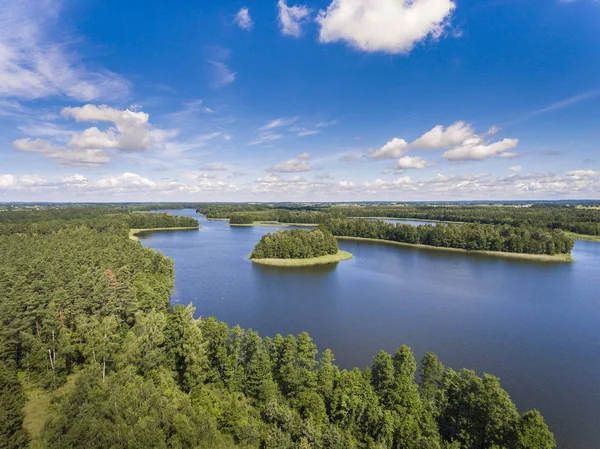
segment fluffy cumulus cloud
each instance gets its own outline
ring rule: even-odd
[[[300,37],[302,30],[302,24],[307,21],[310,15],[310,11],[307,7],[302,5],[298,6],[288,6],[286,0],[279,0],[278,5],[279,13],[278,15],[281,32],[285,35],[296,37]]]
[[[235,16],[234,21],[235,24],[242,29],[248,31],[253,28],[254,23],[250,15],[248,7],[242,7]]]
[[[67,107],[62,110],[62,116],[83,123],[92,123],[96,125],[82,131],[64,130],[49,123],[42,126],[22,127],[22,131],[34,136],[42,135],[53,139],[29,138],[19,139],[13,142],[15,149],[25,152],[36,153],[56,161],[62,165],[80,166],[88,168],[100,166],[109,163],[114,152],[139,153],[152,149],[167,149],[180,144],[172,140],[177,134],[177,130],[163,130],[153,127],[150,123],[148,114],[141,111],[122,110],[103,105],[88,104],[81,107]],[[200,146],[204,142],[190,142],[191,147]],[[222,134],[218,133],[203,137],[207,140]]]
[[[304,160],[297,160],[291,159],[284,162],[279,163],[269,167],[268,171],[275,173],[289,173],[308,172],[313,170],[312,166]]]
[[[61,29],[56,23],[60,10],[60,1],[30,0],[0,0],[0,78],[0,95],[20,98],[31,99],[55,96],[66,96],[82,101],[88,101],[104,98],[125,98],[129,90],[129,84],[123,77],[104,69],[90,70],[77,55],[66,43],[58,41],[52,34],[53,30]]]
[[[445,149],[457,145],[474,136],[474,130],[472,126],[462,121],[458,121],[451,125],[446,127],[439,125],[436,126],[411,143],[411,147],[417,149]]]
[[[324,43],[343,41],[356,48],[368,52],[409,53],[416,43],[420,42],[429,37],[436,39],[443,35],[456,6],[453,0],[333,0],[326,10],[319,13],[317,21],[320,25],[320,41]]]
[[[423,169],[427,167],[431,164],[422,158],[417,156],[416,157],[406,156],[402,156],[398,161],[396,165],[397,171],[402,172],[408,169]]]
[[[491,143],[487,143],[481,138],[477,136],[466,140],[460,145],[444,153],[443,157],[451,161],[480,161],[487,158],[495,156],[506,157],[516,157],[516,154],[508,151],[517,147],[519,140],[506,138],[501,141]]]
[[[311,157],[311,155],[309,153],[305,152],[300,154],[296,157],[299,159],[310,159]]]
[[[101,131],[95,127],[87,129],[83,133],[72,138],[70,145],[77,148],[117,148],[123,151],[139,152],[147,150],[150,146],[152,139],[149,126],[149,114],[142,112],[135,112],[128,109],[124,110],[115,109],[105,105],[99,105],[88,104],[82,107],[67,107],[62,110],[62,115],[73,118],[78,122],[107,122],[114,126],[105,131]]]
[[[403,139],[398,138],[394,138],[379,149],[370,149],[370,157],[375,159],[379,159],[398,158],[402,156],[408,147],[408,143]]]
[[[369,150],[369,156],[374,159],[394,159],[399,158],[397,169],[402,170],[408,168],[424,168],[431,165],[421,158],[406,156],[407,151],[418,150],[446,150],[443,154],[444,158],[452,162],[467,161],[480,161],[492,157],[513,158],[519,155],[511,151],[517,147],[519,140],[514,138],[507,138],[494,142],[492,136],[500,130],[494,126],[481,135],[476,134],[473,126],[462,121],[458,121],[448,126],[437,125],[410,143],[401,138],[395,138],[390,141],[380,148]]]

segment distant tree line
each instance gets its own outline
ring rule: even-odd
[[[194,218],[186,216],[179,216],[163,213],[132,213],[127,215],[127,224],[130,229],[168,228],[187,227],[198,227],[199,225],[198,221]]]
[[[466,222],[489,224],[506,224],[516,226],[523,225],[565,230],[582,234],[595,235],[600,235],[600,210],[598,209],[559,205],[539,204],[530,207],[499,205],[451,205],[434,206],[422,205],[378,206],[334,206],[328,210],[343,214],[349,217],[368,217],[413,218],[429,220]]]
[[[78,207],[68,208],[64,207],[50,209],[4,212],[0,214],[0,235],[23,234],[51,234],[63,229],[81,227],[103,231],[110,229],[116,232],[120,230],[126,233],[131,228],[145,229],[152,228],[179,227],[198,227],[198,221],[192,217],[176,216],[164,213],[130,213],[128,209],[121,207],[96,207],[82,208]]]
[[[338,243],[334,236],[328,231],[324,229],[304,230],[295,229],[280,231],[265,234],[257,244],[250,256],[251,259],[273,258],[284,259],[302,259],[334,254],[338,253]]]
[[[340,204],[288,205],[284,207],[272,205],[248,204],[239,205],[231,204],[222,207],[216,204],[206,205],[199,209],[209,218],[231,218],[239,213],[250,214],[255,221],[263,220],[278,221],[284,223],[310,223],[319,224],[333,218],[352,217],[380,217],[430,220],[490,224],[502,224],[516,226],[532,226],[553,229],[560,229],[586,235],[600,235],[600,208],[582,207],[574,205],[540,203],[529,206],[523,205],[439,204],[435,205],[419,204],[377,204]]]
[[[30,437],[23,426],[26,389],[37,386],[53,397],[47,417],[36,447],[61,448],[164,448],[349,449],[553,449],[555,438],[536,409],[520,414],[496,377],[446,369],[432,352],[424,356],[417,379],[416,360],[408,347],[402,345],[394,355],[381,351],[368,369],[340,370],[330,349],[320,353],[308,333],[261,338],[256,332],[226,325],[213,318],[197,319],[193,306],[169,305],[174,279],[173,261],[129,239],[121,217],[119,226],[93,227],[99,217],[93,214],[89,218],[67,219],[54,232],[0,234],[0,448],[26,448]],[[48,217],[33,214],[30,219],[35,223]],[[33,230],[25,218],[19,224]],[[150,228],[148,221],[136,225]],[[310,235],[325,234],[319,229]]]
[[[400,223],[394,224],[384,222],[379,220],[371,221],[364,219],[333,219],[319,226],[336,236],[359,237],[394,241],[398,242],[470,250],[498,251],[505,252],[535,254],[570,254],[575,241],[566,235],[562,231],[523,226],[467,224],[461,226],[453,225],[426,225],[414,226]]]

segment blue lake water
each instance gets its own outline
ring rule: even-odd
[[[321,350],[331,347],[341,368],[370,365],[374,355],[381,349],[393,352],[402,344],[409,344],[418,360],[428,351],[434,351],[446,365],[458,369],[465,367],[497,375],[521,411],[533,408],[540,410],[557,438],[559,449],[600,448],[600,243],[578,241],[573,252],[576,262],[571,264],[550,264],[444,251],[406,248],[382,243],[340,241],[340,248],[354,254],[354,259],[329,266],[301,268],[277,268],[252,264],[246,257],[264,233],[277,230],[271,227],[230,227],[225,221],[207,221],[190,209],[171,213],[193,216],[201,221],[202,229],[195,231],[157,232],[140,235],[142,244],[160,251],[175,260],[176,280],[172,303],[193,303],[201,317],[213,315],[229,324],[255,329],[263,336],[308,331]]]

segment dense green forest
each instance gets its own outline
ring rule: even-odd
[[[231,217],[229,221],[230,224],[234,225],[247,224],[251,224],[255,221],[253,216],[249,214],[243,213],[241,214],[236,214]]]
[[[239,214],[244,214],[255,220],[271,220],[286,223],[310,223],[319,224],[333,218],[352,217],[378,217],[415,219],[492,224],[504,224],[516,226],[526,225],[554,229],[560,229],[586,235],[600,235],[600,209],[596,208],[571,205],[538,203],[529,206],[519,205],[475,205],[453,204],[426,205],[422,204],[386,205],[372,205],[368,204],[356,205],[341,204],[327,205],[296,206],[238,205],[231,204],[221,207],[215,204],[202,206],[197,210],[210,218],[231,218]]]
[[[394,355],[379,352],[368,369],[339,370],[331,350],[320,353],[307,333],[262,338],[254,331],[230,326],[213,318],[196,319],[192,306],[169,306],[175,272],[171,260],[128,239],[126,226],[135,220],[136,226],[147,228],[158,225],[131,216],[103,217],[93,212],[65,212],[62,219],[53,212],[41,212],[17,219],[3,217],[2,226],[21,226],[21,231],[0,234],[0,443],[1,448],[23,448],[33,436],[38,448],[187,448],[340,449],[344,448],[399,449],[549,449],[555,447],[554,437],[536,410],[520,414],[496,377],[445,368],[432,352],[424,356],[418,374],[416,360],[408,347],[402,345]],[[53,397],[41,435],[29,435],[23,426],[23,406],[31,388],[42,388]],[[104,218],[112,225],[96,226]]]
[[[131,213],[125,208],[97,207],[89,208],[57,208],[41,210],[21,211],[15,211],[0,213],[0,235],[21,234],[50,234],[67,227],[85,227],[102,231],[108,229],[119,230],[179,227],[199,227],[198,221],[192,217],[176,216],[164,213],[147,213],[139,212]]]
[[[302,259],[318,257],[337,253],[339,248],[337,241],[331,233],[325,229],[303,230],[297,229],[280,231],[265,234],[255,246],[254,250],[250,255],[250,259],[276,258],[279,259]]]
[[[327,230],[335,236],[355,237],[388,240],[405,243],[470,250],[493,251],[533,254],[570,254],[575,242],[562,231],[526,226],[492,225],[477,224],[451,225],[426,225],[414,226],[400,223],[394,224],[384,222],[379,220],[371,221],[364,219],[334,219],[321,224],[320,228]]]

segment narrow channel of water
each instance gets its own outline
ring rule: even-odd
[[[231,227],[224,221],[207,221],[190,210],[170,212],[200,218],[202,228],[198,231],[159,232],[140,235],[142,244],[161,251],[175,260],[176,279],[173,303],[193,303],[199,316],[213,315],[229,324],[255,329],[262,335],[309,332],[321,350],[331,347],[340,367],[366,366],[380,348],[392,352],[402,344],[408,344],[419,359],[428,351],[434,351],[446,365],[457,369],[465,367],[497,375],[521,411],[533,408],[540,410],[555,433],[560,449],[583,449],[599,447],[600,437],[600,267],[600,243],[577,242],[573,254],[577,262],[570,264],[552,264],[442,251],[406,248],[378,243],[342,241],[339,247],[354,254],[354,258],[337,265],[290,269],[253,265],[246,257],[264,233],[276,230],[270,227]]]

